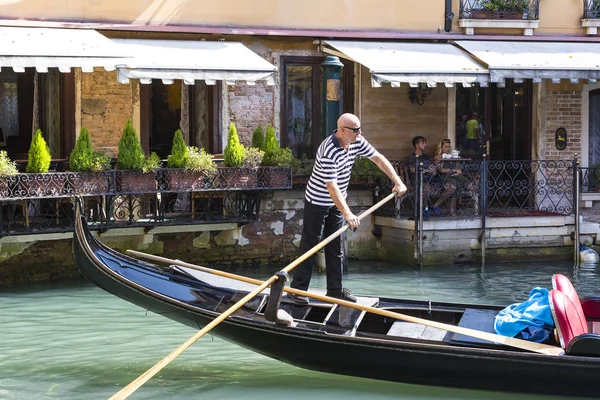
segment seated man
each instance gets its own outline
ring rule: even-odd
[[[430,162],[430,156],[425,152],[426,144],[426,138],[422,136],[416,136],[412,139],[412,143],[415,150],[408,158],[408,168],[411,174],[411,182],[415,188],[415,175],[417,158],[423,165],[423,191],[424,195],[423,204],[425,208],[424,217],[430,217],[428,208],[431,201],[431,192],[434,191],[434,193],[441,191],[442,187],[442,183],[436,173],[436,166]],[[435,216],[441,216],[442,214],[439,205],[445,200],[447,196],[441,195],[435,203],[432,204],[431,210]]]

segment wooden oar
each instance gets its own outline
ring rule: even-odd
[[[564,351],[559,347],[551,346],[481,331],[437,322],[386,310],[363,305],[292,288],[290,287],[284,287],[284,291],[295,294],[323,301],[345,306],[388,317],[433,327],[443,330],[461,334],[468,336],[503,344],[512,347],[548,355],[563,355]],[[142,258],[184,267],[233,279],[256,285],[260,285],[265,282],[259,280],[192,264],[173,259],[166,258],[132,250],[127,250],[128,254]]]
[[[278,279],[277,275],[273,275],[267,281],[261,282],[257,288],[249,293],[235,304],[212,321],[172,352],[147,371],[110,398],[109,400],[116,400],[125,399],[130,395],[195,342],[220,323],[248,302]],[[342,234],[348,229],[348,225],[345,225],[326,238],[307,252],[284,268],[280,271],[288,272],[304,261],[334,239]],[[360,220],[369,215],[391,199],[397,195],[393,191],[392,193],[357,217]]]

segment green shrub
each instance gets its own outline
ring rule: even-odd
[[[376,182],[380,178],[385,178],[387,177],[383,171],[373,162],[368,159],[369,158],[360,157],[355,160],[351,173],[351,179],[357,179],[365,181],[372,183]]]
[[[138,170],[143,168],[146,160],[140,141],[132,124],[132,120],[128,120],[126,124],[118,144],[118,155],[117,160],[118,168],[122,170]]]
[[[11,161],[6,151],[2,150],[0,153],[0,177],[12,176],[17,174],[18,170],[15,162]]]
[[[275,166],[291,166],[293,170],[297,170],[301,167],[300,160],[294,157],[291,149],[287,148],[279,148],[276,153],[272,156],[270,165]]]
[[[210,154],[206,153],[204,149],[199,149],[192,145],[189,149],[189,155],[187,163],[185,168],[191,171],[199,173],[203,173],[207,176],[212,177],[217,173],[217,169],[216,164]]]
[[[107,155],[101,151],[97,151],[93,153],[91,164],[90,167],[90,171],[95,172],[105,171],[111,168],[111,157]]]
[[[189,151],[187,146],[184,140],[182,133],[179,128],[174,135],[172,147],[171,152],[167,159],[167,167],[172,168],[185,168],[189,158]]]
[[[93,156],[94,154],[91,143],[90,134],[86,128],[82,127],[74,148],[70,154],[69,159],[69,167],[71,171],[79,172],[90,171],[93,160]]]
[[[252,138],[251,147],[262,150],[264,151],[265,137],[262,126],[260,125],[253,131]]]
[[[142,167],[142,171],[146,173],[147,172],[153,172],[162,167],[162,162],[160,158],[157,153],[153,152],[146,158],[144,158]]]
[[[268,125],[266,130],[266,134],[264,147],[265,155],[263,159],[263,165],[275,165],[275,158],[278,153],[280,148],[276,138],[274,128]]]
[[[244,155],[245,149],[240,142],[235,125],[232,122],[229,127],[228,138],[228,143],[224,151],[224,162],[225,166],[230,167],[241,167],[243,162]]]
[[[259,167],[261,164],[264,156],[264,152],[258,148],[254,147],[249,147],[245,151],[243,162],[243,167],[246,168],[251,168],[251,169]]]
[[[26,168],[26,172],[31,173],[44,173],[48,172],[50,166],[51,158],[49,147],[43,137],[40,129],[38,129],[33,137],[28,154],[28,163]]]

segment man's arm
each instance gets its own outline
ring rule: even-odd
[[[405,193],[407,189],[405,185],[397,174],[390,162],[384,156],[377,152],[370,160],[376,164],[392,181],[394,183],[394,187],[391,191],[397,192],[397,195],[401,195]]]
[[[346,220],[350,228],[353,229],[357,228],[360,224],[360,221],[357,216],[353,214],[342,195],[336,180],[326,182],[326,186],[331,197],[333,201],[336,206],[340,211]]]

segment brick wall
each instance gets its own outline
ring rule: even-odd
[[[581,139],[582,129],[581,124],[582,102],[582,92],[571,90],[548,90],[546,93],[546,119],[545,142],[545,159],[551,160],[568,159],[572,158],[575,152],[581,155]],[[564,150],[557,150],[555,144],[555,136],[556,130],[562,126],[567,132],[567,148]]]
[[[133,112],[132,107],[133,101],[131,84],[121,84],[117,83],[116,71],[108,72],[97,67],[93,73],[82,73],[81,92],[81,116],[82,126],[89,130],[94,149],[104,149],[116,158],[117,150],[117,145],[124,127],[128,119],[133,119]]]
[[[240,139],[243,144],[248,145],[251,143],[252,132],[260,123],[265,131],[267,124],[274,125],[275,91],[275,86],[270,86],[263,82],[258,82],[254,85],[239,84],[228,86],[229,102],[229,116],[230,122],[235,124]]]

